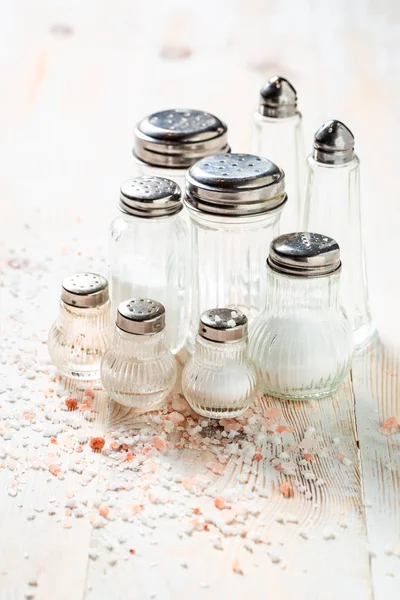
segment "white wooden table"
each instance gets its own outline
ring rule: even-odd
[[[0,7],[0,165],[0,597],[5,600],[148,599],[280,598],[285,599],[392,599],[400,597],[400,433],[385,437],[378,430],[385,418],[400,415],[399,385],[398,240],[399,226],[397,125],[399,121],[399,9],[393,0],[368,8],[362,0],[314,3],[266,0],[206,0],[197,4],[176,0],[152,3],[89,1],[4,0]],[[382,340],[355,359],[351,377],[336,396],[323,402],[292,404],[263,399],[257,407],[278,418],[271,423],[293,429],[283,434],[285,448],[269,441],[263,448],[262,460],[244,456],[245,432],[239,435],[241,454],[219,463],[207,441],[184,439],[182,447],[141,456],[137,432],[144,431],[144,446],[158,433],[156,422],[146,434],[145,421],[111,405],[99,390],[91,405],[66,413],[60,386],[53,380],[45,343],[47,329],[56,314],[60,280],[68,273],[89,268],[105,272],[107,225],[115,210],[120,182],[131,175],[132,126],[144,113],[175,105],[208,109],[228,121],[233,149],[248,150],[252,115],[261,83],[275,73],[285,75],[297,86],[309,146],[314,132],[327,118],[340,118],[353,129],[362,163],[363,205],[372,309]],[[278,470],[275,458],[287,447],[297,445],[311,426],[316,440],[311,466],[297,466],[295,477]],[[106,453],[94,453],[85,440],[97,435],[106,438]],[[215,508],[214,497],[225,496],[230,511]],[[127,443],[134,450],[110,452],[110,444]],[[292,481],[288,499],[279,490],[284,481]],[[186,417],[183,431],[194,428]],[[234,499],[235,486],[242,500]]]

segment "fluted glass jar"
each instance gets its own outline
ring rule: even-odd
[[[188,348],[192,352],[200,315],[211,306],[221,306],[238,309],[245,313],[251,323],[260,310],[265,293],[265,281],[262,275],[265,258],[271,241],[279,232],[279,221],[286,199],[284,188],[284,174],[277,166],[266,159],[246,154],[219,154],[200,161],[188,170],[185,200],[191,221],[192,257],[192,292],[191,317],[188,340]]]
[[[175,360],[166,343],[165,334],[165,308],[161,303],[147,298],[134,298],[123,302],[119,305],[113,343],[105,354],[101,364],[101,379],[104,387],[111,399],[122,405],[144,411],[157,409],[168,396],[172,390],[176,379],[177,369]]]
[[[121,187],[119,206],[120,214],[111,224],[110,233],[110,273],[112,302],[114,314],[121,302],[135,296],[157,298],[165,305],[168,315],[166,333],[167,343],[173,352],[177,352],[183,347],[187,335],[190,305],[190,264],[188,232],[188,226],[183,217],[180,187],[174,182],[160,177],[136,177],[125,182]]]
[[[286,182],[286,192],[289,200],[282,215],[280,229],[281,233],[297,231],[301,226],[303,211],[303,200],[305,151],[301,113],[297,109],[297,94],[293,86],[284,77],[273,77],[262,88],[260,93],[259,110],[253,114],[253,152],[258,155],[267,157],[282,168],[285,174]]]
[[[183,392],[189,404],[193,410],[203,416],[220,419],[226,417],[237,417],[244,413],[252,404],[256,396],[258,380],[254,364],[248,359],[247,317],[237,309],[223,308],[205,311],[201,316],[193,355],[185,366],[182,377],[182,386]]]
[[[184,189],[186,170],[199,159],[211,154],[229,152],[229,147],[227,141],[227,127],[220,119],[207,112],[190,109],[171,109],[154,113],[146,117],[139,122],[134,131],[134,144],[133,155],[135,163],[135,174],[145,176],[160,176],[171,179]]]
[[[341,302],[351,323],[356,347],[363,347],[373,338],[376,332],[369,308],[368,287],[362,231],[362,220],[359,183],[360,163],[354,152],[354,137],[350,130],[340,121],[333,120],[324,124],[315,134],[313,155],[308,156],[304,214],[304,230],[324,231],[339,242],[345,268],[342,276],[341,291]]]
[[[100,366],[101,358],[111,342],[112,334],[111,308],[109,298],[107,280],[102,276],[91,273],[79,273],[64,279],[62,286],[59,315],[50,329],[48,339],[48,348],[51,359],[62,375],[75,379],[88,380],[100,380]]]
[[[310,233],[294,233],[280,236],[272,242],[267,264],[267,295],[264,309],[254,323],[250,335],[250,356],[256,365],[263,389],[267,394],[281,398],[294,399],[320,398],[335,392],[350,370],[353,346],[351,326],[340,306],[340,275],[341,267],[339,247],[335,241],[327,236]]]

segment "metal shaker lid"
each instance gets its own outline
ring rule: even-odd
[[[259,111],[262,115],[273,118],[285,118],[293,116],[297,113],[297,94],[295,89],[287,79],[279,76],[274,76],[263,86],[260,92],[260,96]]]
[[[183,208],[183,204],[181,200],[181,191],[178,185],[174,182],[168,179],[161,177],[135,177],[126,181],[121,185],[119,207],[122,211],[128,214],[140,217],[147,218],[161,217],[176,214]]]
[[[330,165],[341,165],[350,162],[355,157],[354,148],[355,142],[353,134],[348,127],[338,120],[332,120],[327,122],[319,128],[314,137],[314,159],[319,162]]]
[[[284,172],[277,165],[265,158],[249,154],[217,154],[200,160],[191,167],[186,174],[186,192],[185,203],[190,207],[206,213],[236,217],[263,213],[276,208],[286,201]]]
[[[202,157],[217,153],[230,151],[227,141],[227,126],[218,118],[207,112],[189,109],[170,109],[151,114],[139,122],[134,131],[134,154],[141,160],[152,165],[180,168],[187,168]]]
[[[134,298],[129,300],[121,302],[118,307],[117,314],[117,319],[116,323],[118,328],[126,332],[138,335],[147,335],[156,333],[162,331],[165,327],[165,309],[162,304],[154,300],[147,298]]]
[[[94,308],[106,303],[109,299],[108,281],[100,275],[92,273],[83,272],[75,274],[64,279],[62,283],[61,299],[65,304],[79,308]]]
[[[325,235],[306,232],[299,232],[282,235],[274,239],[271,244],[267,263],[270,268],[281,273],[298,277],[318,277],[332,274],[340,269],[341,265],[339,246],[335,240]]]
[[[237,309],[221,308],[206,310],[200,317],[199,328],[198,332],[199,336],[211,341],[222,343],[233,342],[241,340],[247,336],[248,322],[246,315]]]

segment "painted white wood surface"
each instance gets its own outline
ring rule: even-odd
[[[148,3],[63,0],[30,2],[5,0],[0,7],[0,78],[2,85],[0,104],[0,253],[8,287],[0,287],[0,319],[14,350],[29,333],[43,335],[56,311],[59,281],[67,272],[93,265],[104,271],[106,231],[118,197],[118,184],[131,173],[131,134],[134,121],[154,109],[177,105],[203,108],[222,116],[230,126],[232,147],[247,150],[258,89],[268,76],[279,73],[291,79],[297,88],[309,143],[316,128],[327,118],[338,117],[353,129],[362,163],[363,206],[372,309],[385,343],[355,360],[352,386],[348,383],[333,402],[320,403],[318,412],[284,406],[285,416],[300,436],[309,424],[315,426],[327,444],[338,436],[353,464],[346,468],[331,457],[317,461],[315,472],[326,480],[313,503],[298,495],[283,501],[273,484],[277,473],[262,461],[251,477],[264,473],[271,497],[261,500],[261,515],[281,562],[272,563],[268,547],[257,546],[253,555],[229,539],[224,552],[215,551],[206,540],[193,536],[178,544],[177,523],[160,521],[157,546],[146,540],[136,562],[119,560],[115,566],[87,559],[91,547],[103,543],[102,530],[93,529],[86,519],[75,519],[71,530],[47,516],[49,487],[42,472],[26,471],[21,509],[7,493],[11,475],[8,469],[0,469],[0,596],[7,600],[21,599],[29,591],[37,600],[83,598],[147,598],[154,592],[159,599],[233,597],[280,598],[398,598],[400,558],[386,553],[400,537],[399,435],[385,438],[377,431],[384,418],[399,414],[398,353],[400,322],[397,316],[399,210],[398,205],[396,125],[399,119],[399,10],[394,0],[376,5],[362,1],[312,2],[242,0],[187,3],[182,0]],[[95,424],[81,423],[91,432],[128,424],[102,402]],[[201,472],[207,457],[183,453],[170,462],[181,470]],[[61,500],[77,483],[77,474],[69,471],[63,481],[51,483],[53,495]],[[32,269],[10,270],[6,262],[13,256],[30,260]],[[18,372],[3,369],[1,382],[11,386],[20,384]],[[39,395],[50,386],[45,375],[28,386]],[[9,320],[15,306],[21,309],[30,326]],[[276,515],[299,517],[299,522],[282,525],[275,521]],[[127,525],[116,520],[107,526],[116,537]],[[232,573],[232,561],[239,557],[245,575]],[[30,300],[39,273],[45,284]],[[229,482],[233,482],[241,465],[231,465]],[[102,457],[96,456],[93,466],[103,472]],[[335,539],[325,540],[327,529],[335,529]],[[33,343],[35,351],[46,352],[40,341]],[[215,490],[223,489],[228,481],[218,479]],[[27,520],[37,506],[46,510]],[[302,528],[308,531],[307,541],[297,534]],[[30,579],[38,579],[37,588],[27,586]],[[10,280],[20,295],[13,298]],[[180,565],[182,558],[188,560],[188,570]],[[33,304],[29,312],[24,297]]]

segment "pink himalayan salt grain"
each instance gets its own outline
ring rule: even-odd
[[[391,416],[384,421],[382,426],[379,428],[379,432],[384,435],[391,435],[397,432],[400,426],[400,424],[396,416]]]
[[[264,418],[270,419],[274,419],[281,418],[283,415],[282,410],[278,408],[274,407],[270,407],[265,410],[263,414]]]
[[[233,572],[237,574],[242,575],[244,574],[243,570],[240,565],[239,561],[237,558],[233,560],[232,567]]]
[[[286,483],[281,484],[279,488],[280,493],[284,496],[288,498],[291,492],[291,486],[289,482],[284,482]]]
[[[176,411],[174,411],[167,415],[166,420],[169,421],[170,421],[176,425],[179,425],[185,421],[185,417],[180,413]]]
[[[218,496],[214,498],[214,506],[220,510],[226,509],[230,509],[231,507],[226,504],[225,500],[222,496]]]
[[[107,518],[109,514],[109,507],[106,505],[101,505],[98,510],[100,515],[105,518]]]
[[[226,418],[227,419],[224,418],[219,421],[220,426],[224,427],[225,432],[235,431],[239,431],[243,428],[241,424],[234,419]]]
[[[165,450],[166,446],[166,441],[161,438],[157,436],[154,436],[152,440],[152,444],[157,450],[161,451]]]
[[[84,396],[89,398],[94,399],[95,395],[95,393],[93,389],[91,388],[86,388],[84,392]]]
[[[215,462],[211,462],[206,464],[206,467],[210,470],[215,474],[217,475],[221,475],[224,471],[222,464],[216,461]]]

